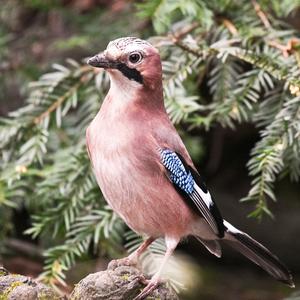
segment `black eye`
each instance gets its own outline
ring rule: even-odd
[[[140,60],[141,62],[142,56],[140,53],[136,52],[129,55],[129,61],[132,63],[138,63]]]

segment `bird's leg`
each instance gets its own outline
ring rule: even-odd
[[[136,250],[127,257],[127,259],[133,263],[133,264],[137,264],[138,260],[138,259],[140,256],[148,247],[155,239],[152,237],[150,237],[144,241]]]
[[[155,239],[152,237],[150,237],[144,241],[136,250],[127,257],[115,260],[112,260],[109,264],[109,268],[111,269],[115,269],[116,267],[121,265],[136,266],[138,262],[138,259],[140,256],[148,247]]]
[[[166,238],[166,243],[167,249],[163,259],[158,270],[152,277],[148,282],[146,286],[142,291],[134,300],[140,300],[144,299],[154,290],[155,290],[160,283],[160,277],[164,267],[166,264],[168,260],[174,251],[179,242],[179,239],[170,238]]]

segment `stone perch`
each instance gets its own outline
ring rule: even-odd
[[[30,279],[28,277],[16,274],[9,274],[4,268],[0,268],[0,300],[60,300],[64,299],[77,300],[131,300],[138,295],[145,285],[142,283],[145,278],[142,272],[135,267],[124,265],[119,265],[112,261],[106,270],[91,274],[82,279],[75,287],[73,291],[69,297],[61,297],[51,288],[43,284]],[[149,295],[146,299],[150,300],[180,300],[175,292],[164,283],[163,283]]]
[[[39,282],[37,282],[30,278],[22,275],[16,274],[11,274],[4,268],[0,267],[0,300],[51,300],[60,300],[64,298],[61,297],[51,288]]]

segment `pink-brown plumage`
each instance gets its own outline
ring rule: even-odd
[[[155,237],[170,236],[180,238],[191,233],[191,223],[200,219],[186,204],[166,176],[160,161],[159,149],[166,146],[171,147],[181,153],[188,155],[181,141],[165,113],[158,111],[138,108],[131,104],[122,108],[127,112],[120,111],[116,114],[109,94],[104,102],[101,110],[87,130],[87,141],[96,176],[104,196],[112,207],[134,231]],[[107,106],[114,111],[112,115],[106,112]],[[157,118],[160,118],[160,127],[157,126]],[[134,110],[140,111],[137,115]],[[137,102],[142,101],[137,97]]]
[[[194,235],[205,245],[208,250],[217,256],[221,257],[221,249],[218,241],[223,240],[260,266],[277,279],[293,286],[293,281],[289,272],[272,253],[246,234],[238,230],[222,218],[209,193],[203,184],[183,143],[171,122],[164,107],[161,64],[158,51],[147,42],[134,38],[124,38],[110,42],[103,54],[97,55],[88,61],[91,65],[105,68],[109,73],[111,81],[110,89],[98,113],[88,128],[86,137],[88,150],[98,183],[106,200],[117,214],[136,232],[148,235],[149,239],[133,254],[128,257],[134,260],[155,238],[164,237],[167,245],[167,252],[159,271],[155,274],[146,288],[137,299],[142,299],[157,285],[159,276],[164,264],[182,238],[189,235]],[[191,184],[192,190],[187,190],[188,186],[187,182]],[[183,177],[177,177],[183,171]],[[175,163],[177,170],[173,170]]]
[[[169,119],[164,107],[163,99],[161,63],[157,50],[151,46],[146,49],[148,56],[147,64],[140,65],[139,71],[146,78],[143,88],[127,81],[117,70],[110,71],[111,78],[114,83],[105,99],[99,112],[87,130],[87,143],[98,182],[105,198],[112,207],[134,231],[156,237],[170,236],[180,238],[191,233],[191,224],[199,218],[185,203],[166,176],[160,161],[159,148],[169,147],[183,154],[186,159],[192,162],[181,140]],[[122,92],[115,91],[121,87]],[[112,52],[116,55],[116,49]],[[131,90],[127,90],[127,84]],[[116,88],[114,84],[119,84]]]

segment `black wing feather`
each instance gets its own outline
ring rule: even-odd
[[[224,237],[224,232],[225,230],[222,217],[216,205],[211,198],[209,192],[199,174],[194,168],[187,164],[187,163],[181,155],[168,149],[161,150],[161,159],[162,163],[166,169],[169,179],[177,191],[194,211],[206,220],[216,235],[217,235],[221,238]],[[203,197],[207,198],[206,201]]]

